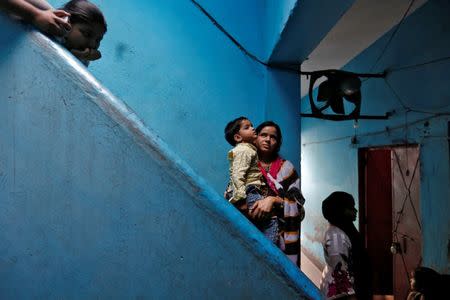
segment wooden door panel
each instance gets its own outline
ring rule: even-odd
[[[408,147],[397,147],[393,148],[392,170],[392,179],[393,219],[393,241],[398,243],[400,251],[394,255],[394,290],[395,299],[406,299],[409,286],[409,273],[421,263],[422,242],[420,218],[420,206],[419,202],[420,190],[420,175],[419,152],[418,146],[412,146]]]
[[[391,151],[388,149],[368,149],[366,156],[365,179],[365,239],[370,261],[372,266],[373,290],[374,294],[383,295],[387,295],[392,294],[393,287],[392,258],[390,251],[392,231],[392,202],[391,198],[392,194],[391,185]]]

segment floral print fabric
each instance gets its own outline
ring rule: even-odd
[[[320,286],[322,292],[327,299],[336,299],[355,294],[354,285],[354,279],[352,267],[352,248],[350,240],[344,232],[336,226],[330,225],[324,236],[323,246],[326,265],[323,271]]]

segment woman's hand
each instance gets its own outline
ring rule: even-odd
[[[34,16],[32,21],[33,25],[37,27],[41,31],[48,34],[55,36],[63,36],[67,32],[71,30],[71,26],[67,19],[71,15],[63,10],[39,10]]]
[[[82,60],[91,61],[96,60],[101,58],[101,52],[96,49],[87,48],[83,50],[81,50],[71,49],[70,52],[79,59]]]
[[[255,202],[255,203],[250,211],[249,216],[255,219],[261,219],[266,217],[271,213],[273,209],[274,203],[282,203],[283,199],[279,197],[271,196],[269,196],[265,198]]]

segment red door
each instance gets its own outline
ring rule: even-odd
[[[390,149],[365,149],[360,152],[362,165],[362,184],[360,184],[360,194],[365,201],[360,201],[360,229],[365,238],[366,245],[373,272],[372,273],[372,284],[374,295],[393,295],[393,261],[390,249],[392,242],[392,220],[391,151]]]

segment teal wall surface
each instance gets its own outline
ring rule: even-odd
[[[299,1],[295,0],[265,0],[265,5],[266,9],[265,11],[264,26],[265,32],[263,36],[264,40],[265,50],[264,54],[264,58],[269,59],[274,49],[281,39],[281,35],[294,11],[295,7]]]
[[[228,164],[226,154],[230,147],[225,140],[223,131],[227,122],[241,115],[248,116],[255,126],[270,117],[285,131],[285,139],[290,141],[291,148],[283,147],[282,153],[298,165],[299,139],[298,128],[290,129],[292,116],[299,117],[299,84],[284,85],[284,90],[277,93],[268,90],[273,77],[289,78],[292,83],[297,76],[292,74],[274,74],[242,53],[191,1],[182,0],[164,1],[112,1],[95,1],[105,14],[109,27],[101,46],[103,57],[100,61],[92,63],[89,68],[96,77],[116,95],[124,101],[184,159],[220,193],[224,191],[228,178]],[[264,30],[271,26],[265,22],[266,7],[263,1],[198,1],[227,31],[252,53],[264,60]],[[273,114],[266,107],[280,101],[289,104],[289,109],[296,108],[288,114]],[[64,1],[51,1],[54,6],[60,6]]]
[[[261,299],[320,299],[320,295],[312,283],[273,245],[199,176],[125,104],[106,89],[77,61],[66,51],[40,34],[23,28],[0,15],[0,81],[2,85],[0,92],[0,218],[0,298],[5,299],[137,299],[234,299],[238,298]]]
[[[271,50],[270,55],[270,61],[276,63],[301,64],[334,26],[340,18],[351,6],[356,0],[343,0],[339,1],[319,0],[302,0],[295,3],[292,7],[289,18],[284,25],[282,30],[277,38],[277,42]],[[291,1],[280,1],[278,10],[274,10],[274,16],[279,15],[279,9],[283,7],[283,17],[286,13],[286,3],[291,7]],[[277,21],[274,25],[270,24],[271,27],[279,28],[279,17]],[[269,37],[273,34],[273,29],[268,31]],[[273,3],[273,1],[268,0],[268,3]]]
[[[303,118],[301,122],[302,129],[301,136],[302,144],[301,149],[302,189],[308,202],[306,219],[302,224],[304,233],[302,243],[305,251],[318,262],[324,264],[323,251],[320,244],[326,223],[321,214],[321,201],[334,190],[342,190],[350,193],[358,200],[358,148],[405,144],[420,144],[420,203],[423,245],[423,265],[432,267],[441,272],[448,272],[448,252],[450,209],[450,182],[448,128],[450,105],[450,72],[450,61],[448,59],[417,67],[393,71],[386,78],[393,91],[383,79],[372,79],[365,81],[362,86],[362,114],[383,115],[387,112],[393,112],[392,117],[386,121],[360,120],[357,129],[351,121],[337,122]],[[450,5],[448,1],[435,0],[428,2],[404,21],[379,62],[374,64],[390,37],[394,29],[387,33],[341,69],[360,73],[377,72],[421,63],[448,56],[450,49],[450,23],[448,16]],[[302,111],[310,112],[307,96],[302,99]],[[351,138],[356,134],[358,140],[358,144],[351,144]]]

